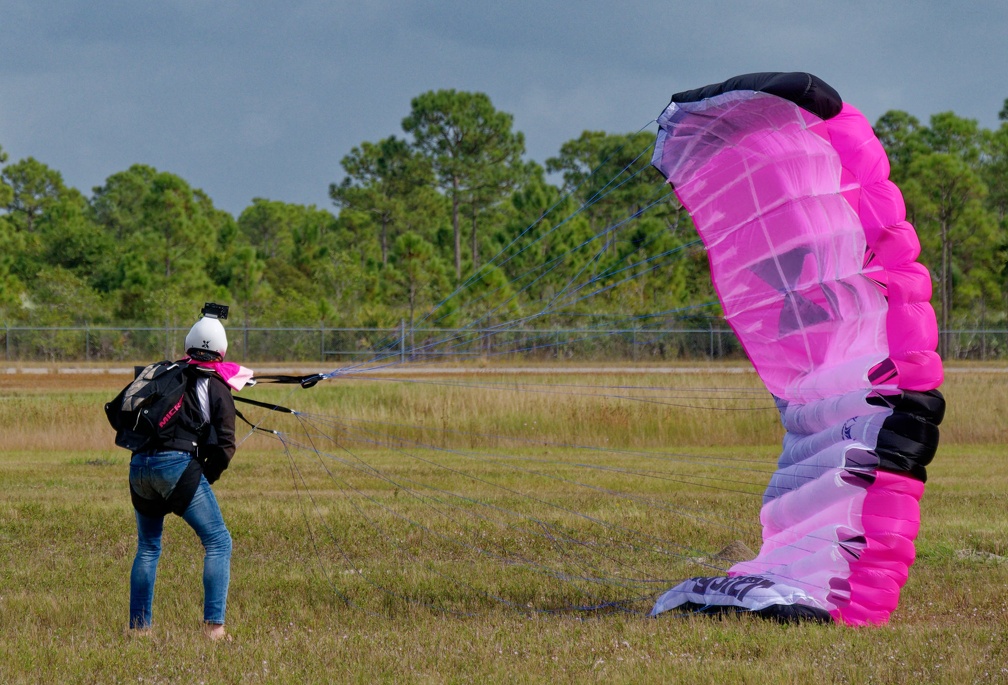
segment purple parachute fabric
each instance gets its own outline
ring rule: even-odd
[[[942,378],[928,270],[916,262],[920,248],[897,187],[889,181],[887,157],[864,117],[846,103],[825,120],[787,98],[753,90],[727,90],[686,102],[673,101],[661,116],[653,163],[665,176],[692,217],[709,255],[712,278],[727,319],[779,407],[786,432],[778,468],[766,490],[762,511],[763,545],[756,559],[732,566],[725,578],[691,578],[659,597],[652,615],[674,608],[739,609],[787,618],[815,618],[856,624],[885,622],[895,608],[914,556],[924,467],[933,454],[944,404],[936,390]],[[919,436],[912,426],[929,425]]]

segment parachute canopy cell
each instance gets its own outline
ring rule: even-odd
[[[785,431],[779,465],[765,491],[761,516],[763,543],[757,558],[734,565],[725,577],[694,577],[665,592],[656,602],[653,615],[670,609],[751,611],[782,619],[808,618],[858,624],[885,623],[896,606],[913,560],[926,467],[936,452],[945,403],[937,388],[943,382],[929,272],[916,260],[921,249],[898,188],[889,180],[889,160],[866,119],[825,82],[805,72],[748,74],[674,96],[661,116],[653,161],[691,215],[708,252],[713,282],[727,319],[778,406]]]

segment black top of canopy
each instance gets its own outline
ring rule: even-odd
[[[694,102],[735,90],[748,90],[768,93],[788,100],[823,119],[833,118],[841,111],[842,100],[837,91],[824,81],[811,74],[803,72],[761,72],[736,76],[720,83],[674,94],[670,100],[674,103]]]

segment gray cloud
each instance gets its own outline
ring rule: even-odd
[[[399,134],[412,97],[434,88],[485,91],[499,109],[510,112],[526,136],[530,158],[542,162],[583,130],[637,131],[659,113],[671,93],[753,70],[807,70],[827,80],[872,120],[889,109],[903,109],[923,119],[949,109],[992,128],[1008,90],[1007,61],[1008,7],[998,0],[956,6],[943,2],[736,2],[557,1],[461,2],[457,0],[275,3],[260,1],[91,2],[6,2],[0,28],[0,143],[13,159],[32,156],[63,172],[66,181],[87,193],[111,174],[138,162],[176,173],[207,192],[221,208],[238,214],[255,196],[328,207],[327,186],[340,176],[339,159],[360,142]]]

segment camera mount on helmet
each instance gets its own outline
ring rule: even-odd
[[[201,314],[205,317],[217,319],[226,320],[228,317],[229,306],[221,304],[206,302],[201,310]]]

